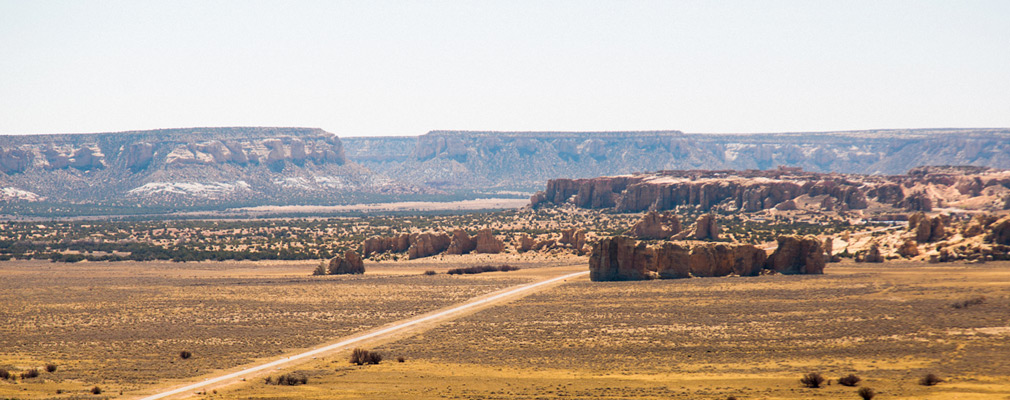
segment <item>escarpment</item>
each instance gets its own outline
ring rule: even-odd
[[[676,210],[681,207],[692,207],[704,211],[751,212],[773,209],[784,211],[802,210],[817,211],[880,210],[903,210],[928,211],[937,205],[965,204],[974,207],[981,203],[992,209],[1001,209],[1010,191],[1010,171],[981,168],[932,167],[916,169],[905,175],[864,175],[806,172],[798,168],[782,168],[767,171],[751,170],[740,171],[716,170],[661,171],[653,173],[579,179],[551,179],[544,189],[531,197],[531,207],[566,204],[589,209],[611,209],[621,212],[634,212]]]

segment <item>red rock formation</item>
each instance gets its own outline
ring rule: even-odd
[[[677,216],[668,212],[661,214],[654,211],[650,211],[643,216],[641,220],[631,227],[625,234],[641,239],[668,239],[681,231],[680,221]]]
[[[909,231],[914,232],[914,237],[917,243],[935,242],[946,237],[946,231],[945,227],[949,222],[949,216],[943,215],[939,215],[933,218],[927,217],[922,211],[909,216],[908,221],[908,227]]]
[[[480,231],[479,231],[475,237],[476,244],[475,249],[477,253],[486,253],[495,254],[503,252],[505,247],[503,241],[494,236],[490,229],[485,229]]]
[[[629,238],[619,236],[600,240],[595,246],[589,260],[590,277],[591,281],[615,281],[651,279],[659,275],[650,273],[649,268],[654,254],[646,245]]]
[[[450,245],[446,250],[446,254],[455,254],[459,255],[464,254],[468,254],[476,249],[478,243],[470,237],[466,232],[460,229],[456,229],[453,233]]]
[[[695,277],[714,277],[735,274],[743,276],[751,276],[758,275],[766,263],[766,252],[752,245],[737,245],[721,243],[702,243],[689,246],[679,243],[664,242],[650,246],[645,242],[641,242],[625,237],[615,237],[601,240],[594,245],[590,259],[591,279],[595,281],[617,280],[670,279]]]
[[[735,260],[734,250],[728,245],[724,244],[714,244],[711,243],[693,246],[690,253],[689,263],[691,275],[699,277],[708,277],[725,276],[732,273]]]
[[[693,238],[697,240],[719,240],[720,230],[716,222],[716,218],[714,214],[704,214],[696,222]]]
[[[902,201],[896,204],[897,207],[900,207],[910,211],[922,211],[927,212],[932,211],[933,206],[932,201],[924,192],[916,192],[902,200]]]
[[[330,260],[328,271],[330,275],[345,274],[361,274],[365,272],[363,262],[360,256],[355,251],[346,251],[343,256],[344,257],[337,256]]]
[[[572,228],[570,229],[561,230],[562,236],[558,243],[569,245],[578,254],[583,254],[585,250],[586,242],[585,238],[586,234],[585,230]]]
[[[741,245],[736,245],[733,249],[734,262],[732,268],[734,273],[740,276],[758,276],[764,267],[767,261],[767,254],[764,250],[752,245],[743,244]]]
[[[921,253],[920,252],[915,242],[910,240],[907,240],[899,247],[897,251],[899,255],[909,258],[917,256]]]
[[[1001,245],[1010,245],[1010,216],[1006,216],[996,221],[991,225],[989,233],[984,238],[986,242]]]
[[[363,241],[360,249],[362,256],[367,257],[374,253],[382,253],[386,252],[399,253],[407,251],[410,245],[410,236],[407,234],[402,234],[389,237],[381,237],[377,236],[369,238]]]
[[[660,279],[669,279],[690,278],[690,248],[679,244],[671,243],[666,242],[661,244],[654,248],[656,271]]]
[[[557,243],[555,239],[546,238],[537,242],[533,249],[535,251],[544,251],[552,249],[556,247]]]
[[[794,200],[786,200],[776,205],[774,209],[782,211],[787,211],[796,210],[797,206]]]
[[[451,242],[451,238],[447,234],[443,233],[425,232],[427,233],[413,234],[410,235],[410,246],[408,249],[408,259],[414,259],[426,257],[444,252],[448,247]]]
[[[855,257],[855,261],[858,262],[881,263],[884,262],[884,258],[879,248],[879,243],[873,242],[867,250],[857,252]]]
[[[791,274],[822,274],[825,266],[825,259],[821,241],[814,237],[789,235],[777,237],[778,246],[766,263],[767,268],[780,273]]]

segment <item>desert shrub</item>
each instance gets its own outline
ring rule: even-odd
[[[868,387],[862,387],[862,388],[858,390],[857,394],[864,400],[869,400],[873,399],[876,395],[876,392],[872,389]]]
[[[436,271],[432,270],[426,270],[423,275],[432,276],[437,274]]]
[[[270,377],[265,378],[265,383],[268,384],[294,386],[303,384],[307,384],[307,376],[294,374],[283,374],[274,379]]]
[[[398,357],[397,358],[397,362],[401,363],[405,362],[405,358],[402,356]]]
[[[358,348],[357,348],[352,351],[350,362],[357,365],[370,364],[378,364],[382,361],[383,357],[380,353],[370,351]]]
[[[8,370],[4,369],[0,369],[0,379],[9,379],[13,376],[12,375]]]
[[[179,357],[182,359],[188,359],[192,357],[192,353],[189,351],[182,351],[179,353]]]
[[[91,393],[97,395],[102,393],[102,389],[98,386],[96,386],[91,389]]]
[[[318,264],[318,265],[313,271],[312,275],[316,276],[327,275],[327,265],[325,259]]]
[[[803,376],[800,381],[805,387],[812,388],[819,388],[822,383],[826,380],[817,372],[812,372],[814,373],[809,373]]]
[[[52,373],[56,371],[57,369],[57,365],[50,363],[45,366],[45,370],[50,373]]]
[[[446,273],[450,275],[471,274],[477,274],[487,272],[505,272],[518,270],[521,268],[508,265],[495,266],[487,265],[482,266],[475,266],[449,269]]]
[[[956,309],[968,308],[968,307],[982,304],[986,301],[986,297],[982,296],[977,296],[979,297],[975,297],[954,303],[950,306]]]
[[[944,381],[933,373],[929,373],[921,378],[919,381],[919,384],[925,386],[932,386]]]
[[[33,368],[29,370],[21,373],[20,375],[21,379],[26,379],[35,378],[39,376],[40,372],[37,368]]]
[[[849,375],[842,377],[838,379],[838,383],[845,386],[856,386],[862,379],[852,374]]]

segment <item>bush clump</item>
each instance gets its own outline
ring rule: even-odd
[[[53,372],[57,371],[57,365],[50,363],[45,366],[45,370],[49,373],[53,373]]]
[[[929,373],[921,378],[919,381],[919,384],[925,386],[933,386],[944,381],[933,373]]]
[[[950,306],[956,309],[961,309],[985,303],[987,297],[981,296],[977,296],[979,297],[975,297],[954,303]]]
[[[91,393],[97,395],[102,393],[102,389],[98,386],[96,386],[91,389]]]
[[[803,376],[800,381],[805,387],[812,388],[819,388],[825,380],[818,372],[812,372],[814,373],[809,373]]]
[[[21,379],[26,379],[35,378],[39,376],[40,372],[37,368],[33,368],[29,370],[21,373],[20,375]]]
[[[284,374],[279,376],[275,379],[269,376],[265,378],[265,383],[269,385],[279,385],[294,386],[303,384],[307,384],[308,379],[307,376],[302,375],[290,374]]]
[[[505,272],[518,270],[521,268],[508,265],[493,266],[491,265],[486,265],[482,266],[475,266],[449,269],[446,273],[450,275],[471,274],[477,274],[487,272]]]
[[[876,395],[876,392],[872,389],[868,387],[863,387],[856,393],[864,400],[869,400],[873,399]]]
[[[179,353],[179,357],[182,359],[188,359],[192,357],[192,353],[189,351],[182,351]]]
[[[437,272],[433,270],[426,270],[424,273],[424,275],[428,276],[432,276],[437,274]]]
[[[378,364],[382,361],[383,357],[380,353],[357,348],[352,351],[350,359],[350,363],[358,365],[371,364]]]
[[[13,376],[8,370],[0,368],[0,379],[5,379],[3,380],[9,379]]]
[[[845,376],[838,379],[838,383],[842,385],[851,387],[856,386],[862,379],[852,374],[847,375],[849,376]]]

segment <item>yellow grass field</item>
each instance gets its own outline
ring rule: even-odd
[[[781,276],[706,278],[637,282],[573,282],[439,326],[421,334],[373,347],[388,359],[377,366],[353,366],[340,356],[273,374],[292,373],[308,376],[308,385],[276,386],[257,381],[204,397],[218,399],[340,399],[392,398],[537,399],[545,398],[666,399],[760,399],[857,398],[858,387],[845,387],[834,382],[843,375],[855,374],[878,393],[877,399],[1010,399],[1010,263],[928,265],[896,262],[876,265],[832,264],[822,276]],[[821,372],[831,383],[819,389],[803,388],[798,379],[808,372]],[[945,382],[929,387],[917,383],[926,373],[938,374]],[[984,295],[985,303],[958,309],[951,304]],[[403,364],[392,359],[403,356]]]

